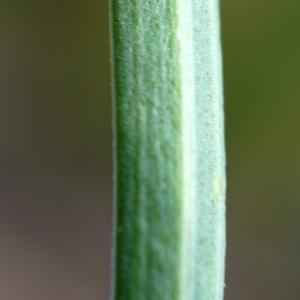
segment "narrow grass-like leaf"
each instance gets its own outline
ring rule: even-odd
[[[225,170],[223,122],[222,75],[219,27],[219,9],[217,0],[112,0],[112,8],[115,126],[115,175],[116,179],[114,269],[114,300],[219,300],[223,299],[225,238]]]

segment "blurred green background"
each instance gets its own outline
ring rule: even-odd
[[[100,0],[70,1],[2,0],[0,4],[0,165],[0,264],[0,299],[11,300],[57,300],[108,299],[109,286],[111,235],[111,151],[111,106],[108,21],[108,1]],[[299,16],[300,2],[295,0],[228,0],[222,2],[228,172],[228,246],[226,300],[269,300],[296,299],[300,294],[299,276],[300,182],[300,140],[298,134],[300,127],[300,73],[300,21]]]

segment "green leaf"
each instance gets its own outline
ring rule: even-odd
[[[218,0],[113,0],[112,4],[115,129],[115,176],[116,180],[114,270],[114,300],[219,300],[223,299],[224,275],[225,231],[225,169],[223,123],[223,100]]]

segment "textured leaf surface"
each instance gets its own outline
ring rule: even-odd
[[[223,299],[224,273],[225,223],[225,193],[222,85],[218,5],[217,0],[112,0],[113,19],[114,78],[115,104],[116,172],[114,298],[120,300],[219,300]]]

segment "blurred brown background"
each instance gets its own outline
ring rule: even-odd
[[[109,290],[111,234],[111,107],[108,29],[108,2],[103,0],[69,1],[1,0],[0,8],[0,193],[0,300],[85,300],[108,299]],[[300,294],[299,280],[300,170],[300,140],[298,136],[300,125],[300,70],[300,23],[299,18],[300,2],[295,0],[222,0],[227,132],[228,176],[228,247],[226,300],[269,300],[297,299]]]

